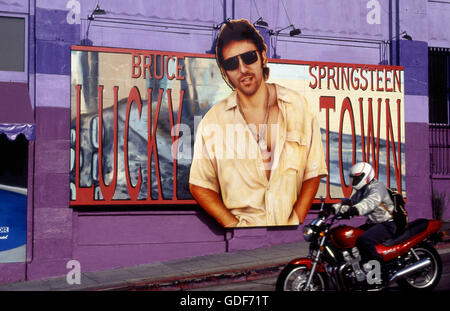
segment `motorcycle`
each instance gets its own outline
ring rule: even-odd
[[[358,249],[355,245],[357,239],[364,231],[359,228],[346,225],[333,226],[336,221],[343,219],[343,214],[338,211],[334,216],[323,213],[325,199],[321,198],[321,207],[317,217],[303,228],[303,234],[306,241],[310,243],[308,256],[304,258],[297,258],[288,263],[280,273],[277,279],[276,290],[281,291],[315,291],[336,290],[340,291],[367,290],[384,290],[395,282],[404,290],[432,290],[439,282],[442,272],[442,262],[439,254],[433,246],[435,242],[441,241],[444,233],[439,231],[442,222],[438,220],[418,219],[409,223],[406,230],[400,234],[376,246],[377,252],[382,255],[383,262],[371,261],[361,266],[361,257]]]

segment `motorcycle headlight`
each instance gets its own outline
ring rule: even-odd
[[[303,234],[306,241],[310,241],[312,238],[315,232],[314,231],[309,225],[303,227]]]

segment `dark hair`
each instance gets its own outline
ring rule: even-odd
[[[228,44],[233,41],[246,41],[250,40],[255,44],[262,60],[262,53],[267,51],[267,47],[265,43],[263,38],[253,25],[244,19],[240,20],[227,20],[223,26],[219,35],[217,39],[216,48],[216,59],[219,66],[222,70],[223,54],[223,48]],[[269,69],[267,66],[263,68],[263,75],[265,80],[269,77]]]

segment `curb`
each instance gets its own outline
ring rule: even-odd
[[[444,239],[444,241],[443,242],[439,242],[432,245],[438,250],[441,249],[449,248],[450,250],[450,239]]]
[[[91,291],[179,291],[188,290],[211,286],[229,284],[255,280],[277,276],[288,263],[287,263],[240,269],[200,275],[186,277],[174,279],[170,279],[139,281],[133,284],[121,284],[104,287],[100,287],[89,289]],[[450,252],[450,239],[447,239],[434,245],[437,250],[442,250],[444,254]],[[444,252],[445,249],[449,250]]]
[[[215,285],[221,285],[256,280],[273,276],[277,276],[287,263],[275,265],[255,267],[246,269],[226,271],[208,274],[187,277],[174,279],[152,280],[137,282],[134,284],[121,284],[105,287],[99,287],[87,290],[94,291],[178,291],[187,290],[205,287]]]

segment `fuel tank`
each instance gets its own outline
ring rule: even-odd
[[[351,248],[355,246],[357,238],[364,232],[363,230],[358,228],[345,225],[341,225],[334,228],[330,231],[330,237],[332,242],[336,247],[345,249],[346,248]]]

